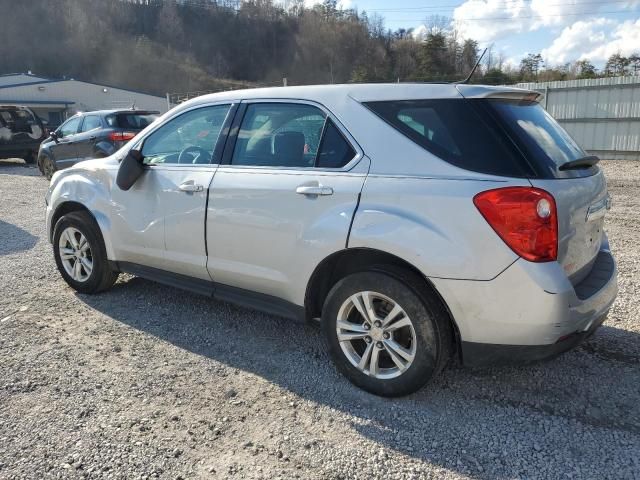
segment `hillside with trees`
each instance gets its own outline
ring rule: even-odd
[[[478,43],[472,39],[463,39],[449,27],[450,22],[440,17],[427,20],[427,33],[418,37],[410,30],[391,31],[385,28],[383,18],[362,11],[337,9],[336,0],[328,0],[312,8],[305,8],[303,0],[274,1],[268,0],[34,0],[26,1],[0,0],[2,15],[0,73],[31,71],[39,75],[109,83],[154,93],[226,89],[252,85],[281,85],[285,76],[291,84],[398,81],[449,81],[464,78],[476,62],[480,53]],[[497,84],[524,81],[560,80],[615,75],[640,74],[640,56],[613,55],[601,72],[586,60],[559,66],[546,65],[540,54],[530,54],[516,67],[507,65],[504,58],[490,47],[473,81]]]

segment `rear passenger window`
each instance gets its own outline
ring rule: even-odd
[[[247,107],[238,135],[231,163],[235,165],[285,167],[313,167],[315,162],[325,121],[325,114],[319,108],[304,104],[265,103],[263,104],[252,104]]]
[[[489,174],[514,177],[526,177],[532,175],[532,170],[521,155],[517,151],[505,133],[488,115],[484,115],[468,101],[463,99],[436,99],[428,100],[369,102],[364,104],[394,128],[419,145],[440,158],[454,165],[469,170]]]
[[[334,124],[321,109],[311,105],[279,103],[265,103],[263,104],[250,104],[247,108],[238,135],[231,162],[235,165],[301,168],[317,167],[324,168],[339,168],[345,165],[355,157],[355,152]]]

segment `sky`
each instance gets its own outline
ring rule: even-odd
[[[548,65],[558,65],[586,58],[601,68],[611,54],[618,53],[627,56],[634,52],[640,52],[640,0],[430,0],[339,0],[341,8],[356,8],[360,11],[366,10],[369,15],[375,13],[385,18],[385,25],[393,30],[400,28],[412,28],[419,32],[424,31],[427,18],[437,15],[451,18],[462,37],[478,40],[481,48],[493,44],[493,51],[501,54],[506,62],[515,65],[529,53],[541,53]],[[305,0],[309,6],[320,0]]]

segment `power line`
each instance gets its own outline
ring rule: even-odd
[[[486,17],[464,18],[454,18],[453,22],[482,21],[511,21],[523,19],[530,19],[554,17],[577,16],[602,15],[628,14],[633,13],[640,13],[638,10],[624,10],[622,11],[596,11],[590,12],[570,13],[543,15],[529,15],[521,16],[499,17]],[[417,19],[415,18],[402,18],[404,19],[396,18],[385,18],[386,21],[401,22],[409,22],[416,23]]]
[[[463,3],[433,5],[418,7],[402,7],[392,8],[362,9],[368,12],[389,12],[393,13],[398,12],[402,12],[440,10],[452,10],[471,2],[461,2]],[[606,5],[622,3],[625,4],[633,4],[640,3],[636,0],[612,0],[610,1],[596,0],[594,1],[566,2],[554,4],[545,4],[544,7],[561,6],[573,6],[578,7],[582,5]],[[502,0],[499,2],[491,4],[491,6],[506,7],[512,4],[516,5],[524,1],[524,3],[531,3],[531,0]],[[485,3],[480,0],[470,1],[477,4]]]

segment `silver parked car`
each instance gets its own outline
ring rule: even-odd
[[[175,107],[109,158],[86,161],[54,174],[47,197],[47,227],[60,274],[78,292],[93,293],[107,290],[121,271],[291,318],[320,321],[336,366],[355,384],[378,395],[392,396],[413,393],[439,372],[455,354],[467,366],[533,361],[554,356],[573,347],[600,327],[617,294],[617,271],[603,226],[610,202],[603,173],[596,164],[540,106],[538,93],[512,88],[448,84],[392,84],[295,87],[233,91],[199,97]]]

